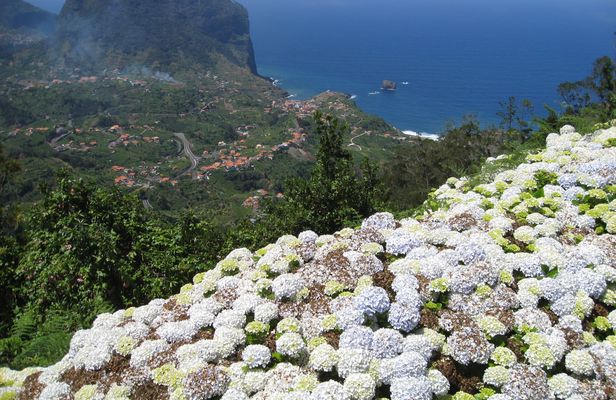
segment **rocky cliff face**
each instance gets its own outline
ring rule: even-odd
[[[61,12],[55,39],[54,56],[63,64],[70,67],[76,66],[85,69],[121,68],[135,66],[158,67],[170,70],[185,68],[197,64],[209,67],[221,62],[229,62],[256,72],[253,49],[249,34],[249,24],[247,12],[243,6],[230,0],[68,0]]]
[[[0,393],[20,399],[79,399],[368,400],[372,399],[413,400],[484,398],[493,400],[612,399],[616,389],[616,154],[616,127],[583,137],[568,126],[547,138],[547,150],[531,156],[515,169],[496,174],[490,182],[472,187],[467,179],[451,179],[434,193],[431,203],[441,205],[418,219],[397,219],[385,212],[366,219],[360,228],[320,236],[312,231],[285,237],[254,253],[246,249],[235,250],[213,269],[198,275],[173,298],[154,300],[145,306],[99,316],[91,329],[75,333],[67,356],[53,367],[17,372],[0,369]]]

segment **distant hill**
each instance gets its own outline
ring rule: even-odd
[[[174,71],[196,64],[208,66],[229,62],[257,73],[252,44],[250,37],[248,14],[244,7],[230,0],[68,0],[61,11],[52,55],[66,66],[77,66],[84,70],[98,70],[106,68],[124,68],[135,66],[154,67]]]
[[[55,28],[56,18],[54,14],[47,12],[21,0],[2,0],[0,3],[0,32],[13,31],[18,31],[28,33],[39,33],[45,35],[51,34]]]

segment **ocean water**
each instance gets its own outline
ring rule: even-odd
[[[602,55],[615,56],[616,1],[612,0],[239,0],[249,11],[258,67],[261,74],[280,80],[280,86],[300,98],[307,98],[325,90],[341,91],[357,96],[356,101],[367,112],[378,115],[402,130],[437,133],[442,131],[448,122],[458,122],[465,114],[474,114],[484,123],[498,123],[499,102],[513,96],[531,99],[538,114],[543,114],[543,104],[559,106],[557,86],[560,82],[580,79],[588,75],[593,60]],[[399,89],[392,93],[368,94],[379,91],[382,79],[398,81]]]
[[[442,131],[448,122],[460,121],[464,115],[474,114],[485,124],[498,122],[499,103],[511,96],[530,99],[535,105],[536,113],[542,114],[543,104],[558,107],[559,101],[556,89],[560,82],[580,79],[588,75],[593,60],[602,55],[616,56],[613,33],[616,29],[616,0],[238,0],[248,8],[259,73],[279,80],[282,87],[302,100],[328,89],[357,95],[356,101],[367,112],[378,115],[402,130],[437,133]],[[368,94],[379,91],[382,79],[398,81],[399,89],[392,93]],[[57,13],[64,0],[30,0],[34,3]]]

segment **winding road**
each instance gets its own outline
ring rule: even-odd
[[[180,173],[177,177],[179,177],[185,174],[190,173],[195,170],[198,164],[199,158],[191,151],[190,143],[187,139],[184,133],[173,133],[173,135],[181,141],[183,149],[182,151],[189,160],[191,164],[191,166],[185,170]]]
[[[356,146],[359,150],[360,151],[362,151],[362,147],[358,144],[354,143],[354,140],[358,138],[367,134],[368,134],[368,132],[364,132],[360,134],[355,136],[350,139],[350,144],[348,144],[348,147]]]

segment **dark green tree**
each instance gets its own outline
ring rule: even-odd
[[[13,180],[15,175],[20,169],[19,163],[15,160],[6,155],[3,148],[0,143],[0,194],[2,193],[6,185]]]
[[[19,252],[18,243],[13,235],[8,235],[6,227],[14,225],[12,221],[15,220],[13,212],[0,205],[0,288],[3,288],[0,292],[0,338],[5,334],[12,319],[15,305],[15,295],[14,290],[16,286],[15,271],[19,257]],[[13,181],[15,175],[20,169],[19,163],[15,160],[6,155],[0,144],[0,196],[8,184]]]
[[[518,108],[516,99],[514,96],[510,96],[506,101],[499,102],[500,110],[496,113],[501,119],[501,127],[507,131],[509,131],[512,129],[518,113]]]
[[[317,112],[314,117],[319,144],[315,165],[308,180],[294,179],[288,183],[283,206],[285,213],[294,228],[312,229],[324,233],[331,233],[349,223],[358,221],[374,212],[378,202],[377,168],[366,159],[358,169],[351,153],[344,148],[343,141],[349,130],[348,125],[331,116],[324,116]]]

